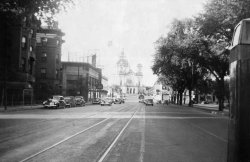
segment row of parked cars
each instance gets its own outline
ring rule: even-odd
[[[63,108],[70,107],[68,108],[72,107],[81,106],[85,106],[85,102],[86,103],[83,97],[84,96],[66,96],[64,97],[59,95],[55,95],[53,96],[47,100],[43,102],[43,106],[46,108]]]
[[[81,106],[85,106],[85,102],[86,103],[83,97],[84,96],[66,96],[64,97],[59,95],[55,95],[53,96],[47,100],[43,102],[43,106],[46,108],[61,108]],[[102,99],[98,98],[96,98],[92,100],[92,104],[99,104],[102,106],[107,105],[118,104],[125,103],[125,99],[119,98],[106,98]]]

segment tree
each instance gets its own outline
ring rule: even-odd
[[[191,93],[198,81],[203,79],[207,74],[207,70],[199,65],[199,64],[192,56],[196,49],[191,46],[190,47],[190,43],[196,35],[194,22],[190,19],[186,19],[184,20],[174,20],[172,24],[171,29],[166,38],[160,38],[157,42],[158,47],[157,48],[157,53],[155,56],[155,60],[154,64],[152,68],[155,74],[162,75],[166,77],[168,83],[172,88],[178,92],[178,100],[181,105],[182,103],[182,94],[186,88],[189,90],[189,106],[192,106],[191,97]]]
[[[35,15],[38,19],[42,19],[48,22],[52,22],[54,19],[54,15],[64,10],[65,12],[70,5],[74,5],[74,1],[72,0],[1,0],[0,5],[0,12],[2,16],[3,17],[8,19],[5,20],[18,20],[29,17]]]
[[[229,72],[229,52],[228,47],[230,44],[232,38],[235,25],[242,19],[250,17],[250,0],[242,1],[214,0],[210,0],[204,7],[205,11],[197,16],[195,20],[197,24],[199,33],[199,38],[193,42],[194,46],[197,46],[197,51],[200,51],[193,57],[204,67],[209,70],[212,75],[216,78],[216,95],[219,101],[219,110],[222,111],[224,107],[224,98],[226,95],[224,81],[225,76],[227,76]]]

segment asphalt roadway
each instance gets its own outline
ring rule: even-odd
[[[207,112],[174,105],[162,105],[146,106],[138,101],[136,98],[128,98],[125,104],[114,104],[111,106],[89,105],[90,106],[62,109],[36,109],[23,111],[5,112],[0,112],[0,161],[51,161],[55,162],[59,161],[72,162],[70,161],[89,162],[96,161],[115,162],[119,161],[130,162],[216,162],[226,162],[227,152],[227,134],[228,118],[225,116],[214,114]]]

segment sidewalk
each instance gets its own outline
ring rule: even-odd
[[[26,105],[12,106],[7,106],[7,110],[4,110],[4,106],[0,106],[0,112],[5,112],[18,111],[27,110],[36,109],[43,108],[43,105],[35,104],[37,105]]]
[[[0,112],[8,112],[17,111],[30,110],[35,109],[39,109],[43,108],[43,105],[41,104],[36,104],[34,105],[25,105],[11,106],[7,106],[7,110],[4,110],[4,106],[0,106]],[[92,105],[92,102],[88,102],[84,104],[87,106],[88,105]]]
[[[219,114],[227,116],[229,115],[229,110],[228,108],[224,108],[224,110],[222,112],[218,110],[219,108],[218,104],[195,104],[194,103],[193,108],[199,109],[205,111],[207,111],[213,114]]]

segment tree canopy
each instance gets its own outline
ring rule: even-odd
[[[54,18],[54,15],[60,12],[61,11],[66,11],[69,6],[74,5],[74,1],[72,0],[1,0],[0,5],[0,12],[2,16],[9,20],[14,20],[35,15],[38,19],[43,20],[47,22],[53,22]]]
[[[209,75],[213,75],[216,81],[215,93],[219,101],[219,110],[223,110],[223,105],[226,89],[225,91],[224,79],[229,73],[229,52],[228,48],[230,45],[235,25],[242,19],[250,17],[250,0],[240,1],[216,0],[209,0],[204,6],[204,11],[192,19],[174,20],[166,37],[159,38],[157,42],[156,53],[154,57],[154,64],[152,68],[153,72],[156,74],[166,77],[170,85],[175,89],[182,88],[184,85],[187,89],[192,90],[195,88],[199,88],[207,82],[202,82],[207,79]]]

